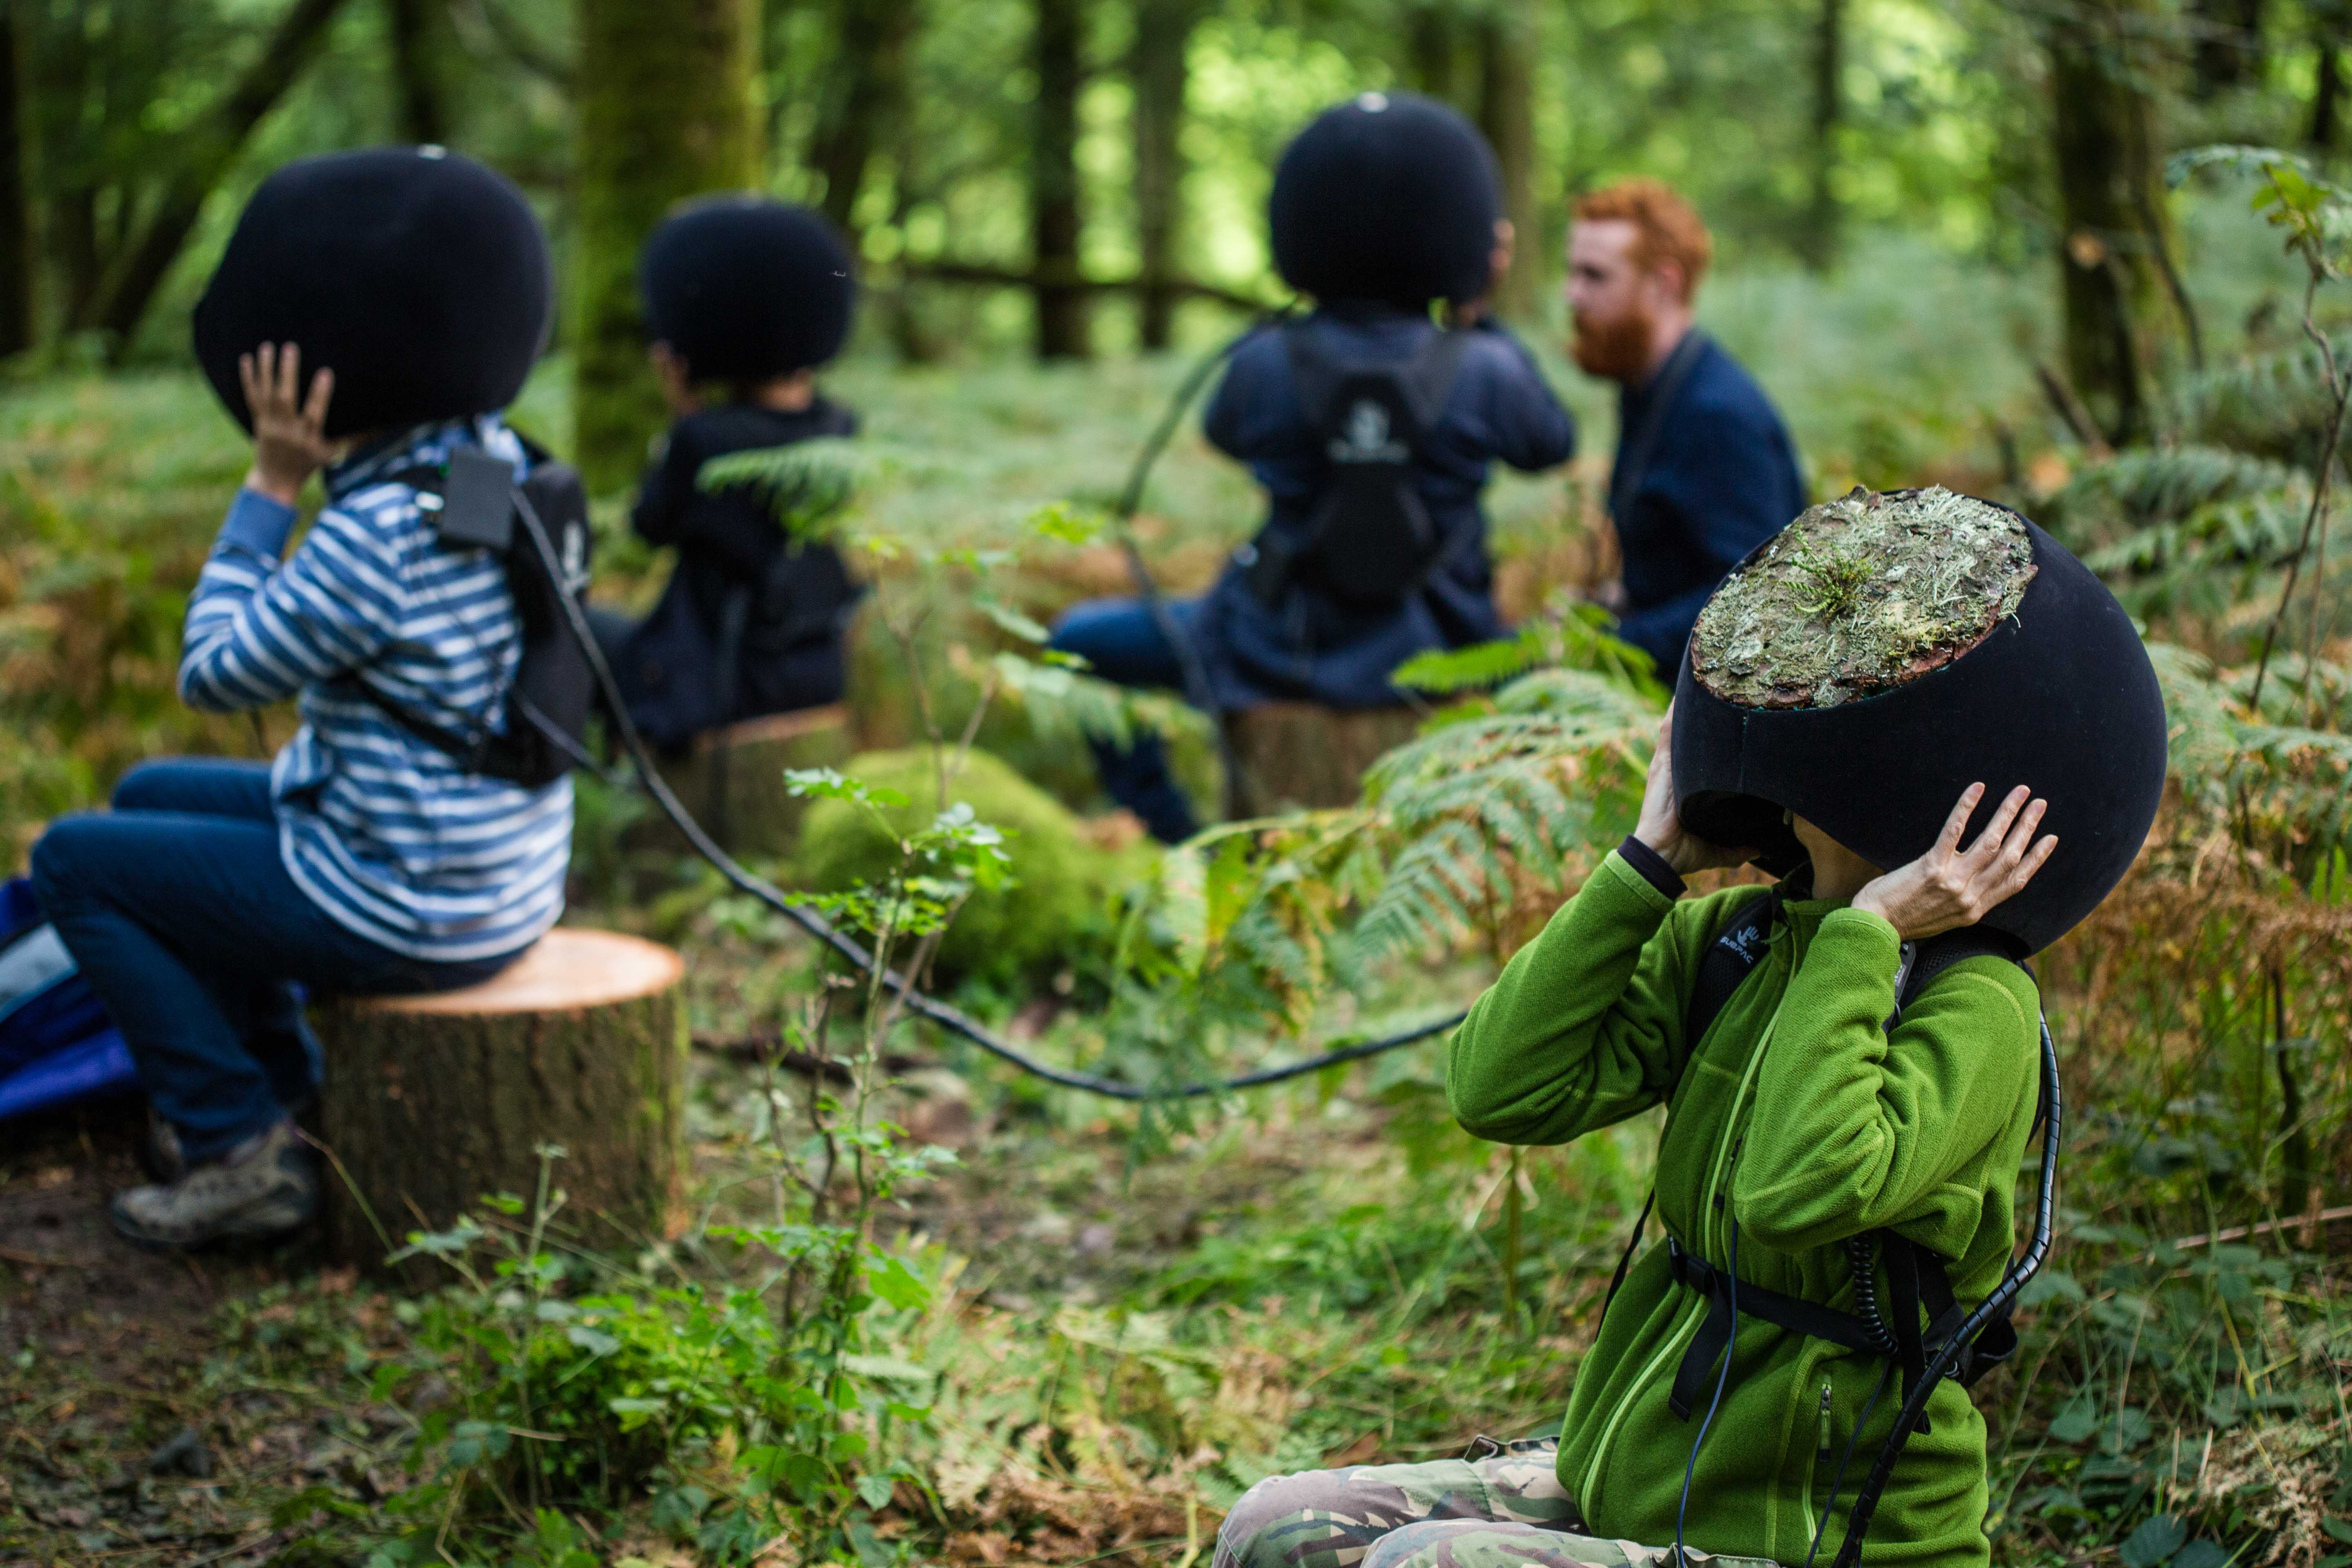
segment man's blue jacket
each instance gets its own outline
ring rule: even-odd
[[[1686,373],[1677,377],[1671,363],[1647,384],[1621,393],[1620,442],[1611,485],[1611,509],[1622,555],[1622,579],[1629,605],[1617,635],[1650,654],[1669,687],[1698,612],[1724,577],[1749,551],[1789,523],[1808,503],[1790,440],[1776,411],[1743,367],[1710,338],[1699,340]],[[1665,397],[1644,458],[1643,435],[1655,399]]]
[[[1353,609],[1295,578],[1271,608],[1253,593],[1239,563],[1229,566],[1202,604],[1194,632],[1219,704],[1230,710],[1273,700],[1309,700],[1339,708],[1377,708],[1402,700],[1388,678],[1398,666],[1417,653],[1495,639],[1507,634],[1494,601],[1481,494],[1493,459],[1531,472],[1564,462],[1574,452],[1575,426],[1522,345],[1491,318],[1473,329],[1439,419],[1420,446],[1418,489],[1429,516],[1446,539],[1444,553],[1420,585],[1393,608]],[[1271,502],[1264,532],[1307,540],[1314,509],[1332,479],[1330,464],[1302,403],[1282,328],[1269,326],[1242,342],[1204,417],[1205,435],[1219,449],[1248,464]],[[1303,323],[1327,358],[1343,362],[1408,361],[1438,329],[1423,315],[1350,301],[1319,308]]]

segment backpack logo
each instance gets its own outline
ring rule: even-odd
[[[1410,460],[1410,447],[1391,438],[1391,420],[1387,408],[1375,399],[1365,398],[1357,400],[1350,408],[1341,437],[1328,443],[1328,452],[1332,462],[1356,464],[1399,464]]]

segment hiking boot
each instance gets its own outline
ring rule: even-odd
[[[138,1151],[139,1163],[145,1173],[157,1183],[167,1184],[179,1181],[188,1173],[189,1166],[176,1127],[151,1105],[148,1110],[146,1132]]]
[[[243,1142],[219,1159],[192,1166],[184,1176],[170,1184],[131,1188],[117,1194],[110,1206],[113,1226],[123,1237],[146,1247],[194,1247],[219,1239],[273,1240],[297,1231],[316,1215],[320,1195],[315,1160],[300,1140],[290,1119]]]

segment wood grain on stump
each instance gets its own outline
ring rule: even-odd
[[[663,764],[663,774],[685,806],[730,855],[772,858],[792,853],[808,802],[788,794],[783,778],[787,770],[840,765],[852,752],[846,708],[836,704],[753,719],[700,737],[690,755]],[[656,818],[653,829],[681,853],[688,847],[667,823]]]
[[[1410,708],[1340,710],[1312,704],[1282,702],[1263,704],[1225,715],[1225,727],[1236,775],[1227,781],[1227,816],[1233,819],[1260,816],[1296,807],[1324,808],[1352,805],[1359,799],[1362,774],[1380,755],[1415,736],[1421,715]]]
[[[683,1210],[686,1023],[678,984],[684,965],[675,951],[629,935],[558,927],[502,973],[478,986],[427,996],[335,998],[317,1012],[328,1070],[320,1104],[322,1141],[334,1158],[326,1180],[329,1246],[341,1261],[380,1268],[386,1251],[377,1223],[398,1243],[413,1231],[445,1229],[488,1194],[509,1193],[530,1199],[539,1182],[539,1144],[563,1147],[550,1181],[569,1194],[559,1224],[594,1245],[624,1247],[673,1233]]]

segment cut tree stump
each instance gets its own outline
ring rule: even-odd
[[[1226,714],[1224,723],[1235,774],[1227,781],[1227,817],[1236,819],[1262,816],[1294,808],[1327,808],[1352,805],[1359,799],[1362,774],[1380,755],[1415,736],[1422,715],[1411,708],[1341,710],[1307,703],[1266,703]]]
[[[674,1234],[683,1212],[686,1019],[678,984],[685,966],[677,952],[630,935],[558,927],[498,977],[462,990],[425,996],[334,998],[317,1012],[327,1069],[320,1107],[321,1140],[331,1157],[325,1177],[328,1242],[337,1259],[374,1269],[410,1232],[444,1230],[487,1194],[510,1193],[530,1201],[538,1187],[541,1144],[562,1146],[549,1180],[568,1195],[557,1225],[592,1246],[624,1247]]]
[[[750,720],[701,736],[691,754],[663,765],[663,774],[685,806],[730,855],[772,858],[788,855],[796,847],[799,826],[808,802],[787,793],[783,776],[788,769],[839,766],[852,752],[846,708],[835,704]],[[682,852],[688,846],[658,814],[652,826],[666,843]]]

